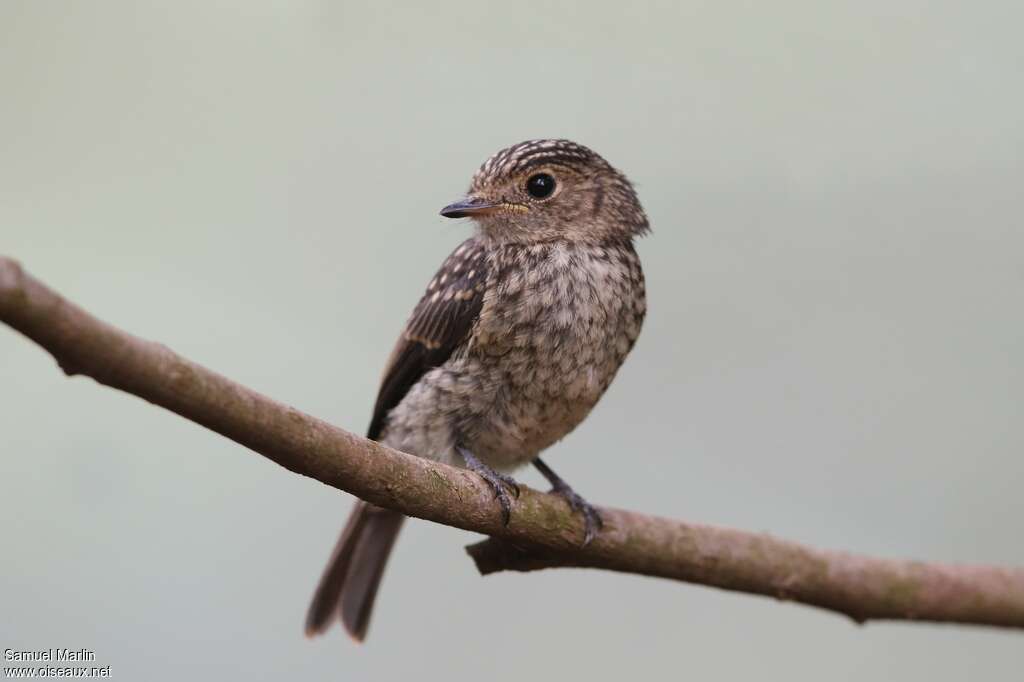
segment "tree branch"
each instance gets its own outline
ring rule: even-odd
[[[68,375],[82,374],[108,386],[131,393],[215,431],[297,473],[409,515],[493,536],[467,549],[482,573],[567,566],[597,568],[668,578],[795,601],[845,614],[858,622],[873,619],[907,619],[1024,628],[1024,569],[887,560],[813,549],[762,534],[682,522],[614,509],[601,509],[606,528],[587,548],[579,548],[583,525],[562,499],[525,488],[514,505],[511,524],[505,527],[489,486],[472,473],[389,449],[279,403],[181,357],[160,344],[137,338],[93,317],[24,272],[17,262],[0,256],[0,320],[49,351]]]

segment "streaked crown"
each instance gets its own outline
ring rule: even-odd
[[[468,216],[477,219],[483,233],[507,241],[535,241],[556,238],[592,241],[639,236],[649,231],[648,219],[629,180],[599,155],[587,147],[566,139],[542,139],[525,141],[501,150],[485,161],[472,178],[467,203],[454,205],[466,209],[449,215],[453,217]]]

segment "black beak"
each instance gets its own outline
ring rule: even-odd
[[[490,202],[477,197],[470,196],[463,200],[451,204],[445,207],[440,211],[440,215],[449,218],[457,218],[477,216],[492,213],[502,208],[502,204]]]

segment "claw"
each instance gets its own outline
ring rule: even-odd
[[[507,527],[511,519],[511,501],[504,486],[488,479],[484,479],[494,487],[495,493],[495,497],[498,501],[501,508],[503,525]]]
[[[512,503],[509,492],[517,499],[520,494],[520,489],[518,484],[512,477],[494,470],[479,459],[469,451],[462,447],[455,448],[463,458],[468,469],[482,477],[492,488],[502,510],[503,525],[508,526],[510,522]]]
[[[538,469],[552,485],[551,493],[561,496],[565,499],[573,511],[581,513],[584,519],[584,537],[581,547],[586,547],[598,534],[603,527],[603,521],[598,511],[576,492],[548,466],[541,459],[535,459],[534,464]]]
[[[551,492],[564,498],[572,510],[581,513],[584,519],[584,538],[581,546],[586,547],[598,534],[603,527],[603,521],[598,511],[576,492],[566,485],[560,486],[556,485]]]

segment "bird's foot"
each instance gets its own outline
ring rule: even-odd
[[[603,527],[603,521],[597,509],[590,504],[541,460],[537,459],[533,462],[536,467],[552,485],[551,493],[561,496],[566,500],[572,510],[581,514],[584,519],[584,538],[581,547],[586,547],[598,534]]]
[[[597,509],[567,485],[555,485],[551,492],[564,498],[572,510],[581,513],[584,519],[584,527],[585,531],[582,546],[587,546],[597,535],[603,527],[603,521]]]
[[[495,470],[480,460],[468,450],[460,446],[456,448],[466,463],[466,467],[483,478],[492,488],[501,507],[504,526],[508,526],[511,516],[512,496],[518,498],[520,493],[519,485],[512,477]]]

